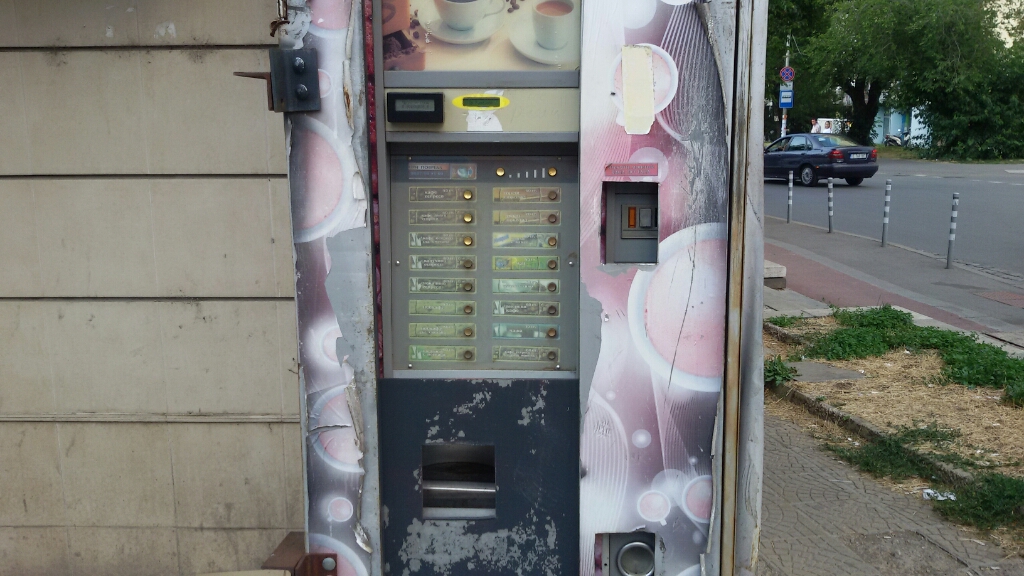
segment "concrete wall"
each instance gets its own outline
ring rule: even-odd
[[[276,16],[276,1],[261,0],[0,0],[0,277],[0,574],[171,575],[257,567],[290,529],[302,529],[303,515],[292,250],[282,117],[266,111],[265,88],[256,81],[232,77],[232,71],[268,71],[269,24]]]

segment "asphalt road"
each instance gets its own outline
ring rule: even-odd
[[[923,161],[882,159],[878,173],[857,187],[851,187],[841,180],[834,182],[834,226],[837,230],[881,239],[885,179],[893,180],[888,241],[926,252],[946,256],[953,192],[960,192],[960,198],[954,259],[982,267],[995,268],[1024,276],[1024,164],[958,164]],[[793,220],[827,228],[827,184],[823,181],[814,188],[794,185]],[[768,215],[785,218],[787,206],[787,184],[782,181],[765,181],[765,210]]]

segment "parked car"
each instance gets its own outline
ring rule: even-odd
[[[764,151],[764,178],[769,179],[788,179],[788,171],[793,171],[796,180],[806,186],[813,186],[822,178],[844,178],[849,186],[856,186],[862,183],[865,178],[870,178],[878,171],[877,150],[871,147],[861,146],[844,135],[834,134],[807,133],[788,135],[773,142]]]

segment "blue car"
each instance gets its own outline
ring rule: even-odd
[[[822,178],[842,178],[851,186],[856,186],[862,183],[865,178],[870,178],[878,171],[877,150],[871,147],[862,146],[842,135],[836,134],[807,133],[788,135],[773,142],[764,151],[764,178],[769,179],[788,179],[788,175],[791,170],[796,180],[806,186],[813,186]]]

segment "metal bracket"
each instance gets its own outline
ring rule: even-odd
[[[306,112],[319,111],[321,107],[317,52],[312,49],[291,50],[271,49],[269,55],[271,72],[234,72],[235,76],[265,80],[267,87],[268,110],[279,112]]]
[[[270,556],[262,564],[261,569],[268,570],[283,570],[288,572],[290,576],[338,576],[339,572],[336,553],[311,553],[305,552],[305,537],[303,532],[289,532],[285,538]]]

